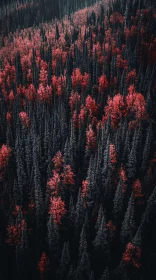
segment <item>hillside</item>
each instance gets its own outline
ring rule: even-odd
[[[47,1],[23,1],[6,5],[1,8],[0,55],[0,222],[0,279],[5,280],[11,279],[24,280],[32,279],[79,280],[145,280],[156,279],[156,151],[156,14],[155,1],[132,0],[100,1],[56,1],[53,7]],[[16,14],[14,8],[8,5],[16,6]]]

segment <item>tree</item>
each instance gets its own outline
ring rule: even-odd
[[[57,196],[58,197],[50,197],[50,203],[49,210],[49,214],[52,214],[53,215],[54,223],[56,223],[56,225],[59,225],[61,222],[62,217],[66,214],[65,203],[66,202],[62,201],[61,197]]]
[[[41,277],[41,279],[45,279],[43,277],[47,271],[48,269],[49,263],[49,259],[45,252],[43,252],[40,259],[38,263],[38,269],[40,273]]]
[[[87,245],[86,236],[85,229],[84,225],[83,225],[80,236],[79,249],[79,260],[80,260],[85,249],[86,251],[87,249]]]
[[[125,243],[129,242],[132,238],[134,234],[136,226],[135,227],[134,214],[135,211],[134,206],[134,201],[133,194],[132,194],[129,200],[127,210],[125,214],[125,215],[122,225],[120,236],[122,242]]]
[[[47,184],[49,186],[50,190],[52,193],[52,194],[57,196],[58,195],[60,182],[61,181],[60,176],[57,172],[57,171],[54,170],[53,173],[53,175],[50,179]]]
[[[102,93],[104,89],[108,88],[109,84],[107,78],[105,74],[104,74],[100,76],[99,79],[99,92]]]
[[[75,176],[70,165],[65,165],[64,168],[64,172],[62,176],[63,178],[63,183],[67,185],[74,185],[75,183],[74,176]]]
[[[89,279],[90,271],[90,262],[88,254],[86,249],[84,249],[82,256],[80,260],[79,265],[77,269],[78,277],[76,278],[77,280],[84,279]]]
[[[52,214],[50,214],[49,220],[47,225],[48,231],[47,236],[48,234],[48,244],[49,254],[51,257],[53,261],[58,259],[60,255],[60,250],[59,239],[60,239],[58,230],[57,226],[54,221]]]
[[[97,234],[94,241],[93,242],[94,247],[95,251],[100,252],[101,252],[102,256],[106,258],[108,261],[110,258],[110,250],[109,245],[107,239],[107,231],[105,223],[105,220],[103,216],[101,223],[97,232]]]
[[[2,179],[8,165],[10,154],[11,156],[11,148],[4,144],[3,144],[1,148],[0,149],[0,179]]]
[[[139,179],[135,180],[132,186],[133,194],[134,198],[137,202],[138,204],[142,204],[143,202],[143,196],[144,196],[142,192],[142,187]]]
[[[94,130],[93,130],[91,125],[89,125],[89,128],[87,132],[86,133],[86,137],[87,139],[86,144],[86,148],[88,149],[95,150],[96,148],[96,136]]]
[[[65,276],[68,271],[70,262],[70,257],[69,246],[69,242],[67,243],[68,242],[64,242],[62,253],[61,259],[60,262],[60,268],[57,273],[57,279],[65,279]]]
[[[152,124],[150,123],[147,131],[145,145],[144,144],[143,154],[143,158],[141,168],[142,171],[144,172],[146,168],[149,158],[150,154],[150,149],[153,136],[152,129]]]
[[[114,217],[117,222],[120,222],[123,214],[123,200],[124,196],[123,189],[123,182],[121,178],[120,180],[117,187],[115,194],[114,201],[113,213]]]
[[[135,266],[136,268],[140,268],[141,264],[140,261],[141,253],[141,249],[135,246],[130,242],[129,242],[126,247],[126,249],[123,255],[123,258],[122,258],[125,263],[127,264],[131,264]]]
[[[128,177],[131,179],[134,178],[137,170],[136,169],[136,164],[137,160],[136,155],[136,134],[135,132],[133,139],[132,146],[129,156],[127,166],[128,173]]]

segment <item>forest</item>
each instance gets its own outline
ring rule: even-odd
[[[52,280],[156,280],[156,69],[156,0],[41,0],[10,0],[1,2],[0,9],[0,280]]]

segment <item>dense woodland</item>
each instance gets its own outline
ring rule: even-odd
[[[95,2],[91,0],[67,0],[53,1],[43,0],[37,1],[9,1],[0,7],[0,266],[0,280],[12,280],[45,279],[66,280],[151,280],[156,279],[156,70],[156,12],[155,1],[120,0]]]

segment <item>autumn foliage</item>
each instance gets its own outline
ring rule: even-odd
[[[0,149],[0,179],[2,179],[8,165],[10,154],[11,156],[11,148],[4,144],[3,144],[1,148]]]
[[[141,249],[135,246],[131,243],[129,242],[126,247],[126,249],[123,255],[123,260],[126,264],[130,264],[134,265],[137,269],[138,268],[141,266],[140,260],[141,256]]]
[[[43,277],[45,273],[49,268],[49,259],[45,252],[43,252],[40,259],[38,263],[38,269],[40,273],[41,277],[41,279],[45,279]]]
[[[65,204],[62,200],[61,197],[57,196],[59,197],[51,197],[50,199],[49,214],[52,214],[53,216],[54,221],[58,226],[61,222],[62,217],[66,214]]]
[[[0,212],[0,263],[2,267],[0,274],[1,278],[22,280],[33,279],[87,280],[118,279],[154,279],[155,273],[154,259],[156,246],[155,211],[156,189],[155,185],[156,173],[156,83],[155,79],[156,61],[156,35],[155,30],[156,12],[154,1],[94,0],[5,0],[0,7]]]

